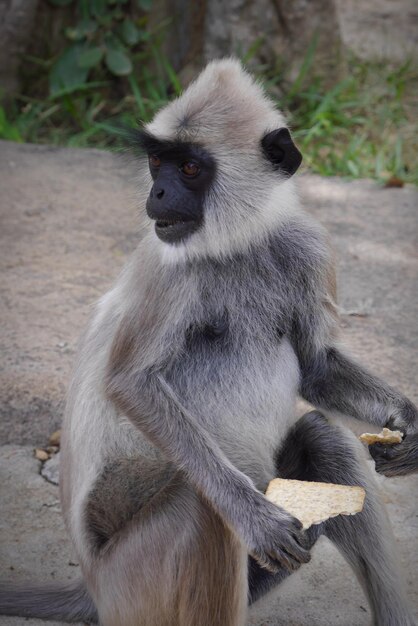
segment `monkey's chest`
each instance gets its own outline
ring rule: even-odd
[[[188,332],[184,351],[165,374],[168,380],[189,411],[210,433],[231,461],[259,484],[273,472],[273,461],[274,453],[295,417],[295,402],[299,380],[299,366],[291,344],[285,336],[280,338],[272,332],[264,333],[262,328],[246,326],[239,328],[224,315],[210,322],[191,328]]]

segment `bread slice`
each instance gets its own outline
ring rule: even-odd
[[[379,433],[364,433],[358,438],[364,443],[370,445],[376,443],[380,443],[390,445],[401,443],[403,438],[403,433],[400,431],[393,431],[387,428],[383,428],[383,430]]]
[[[271,481],[266,492],[267,499],[284,509],[302,522],[304,530],[312,525],[320,523],[338,515],[352,515],[361,511],[364,505],[365,491],[361,486],[348,486],[329,483],[311,482],[276,478]]]

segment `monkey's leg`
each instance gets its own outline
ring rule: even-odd
[[[244,626],[246,618],[247,588],[246,550],[218,516],[184,480],[182,476],[177,475],[134,515],[130,521],[101,548],[88,576],[98,612],[101,626],[211,626]]]
[[[378,626],[413,626],[415,622],[405,600],[394,558],[390,546],[393,541],[385,511],[375,496],[375,491],[360,454],[361,450],[354,438],[341,428],[329,424],[321,413],[313,411],[302,417],[288,435],[279,452],[277,462],[278,475],[284,478],[364,486],[368,492],[363,512],[352,517],[340,516],[320,525],[312,526],[306,533],[307,547],[311,547],[322,533],[335,543],[355,571],[369,599],[374,616],[374,623]],[[254,601],[288,576],[288,572],[283,570],[274,575],[264,571],[250,558],[249,573],[250,603]]]
[[[377,499],[374,486],[361,453],[361,446],[350,433],[340,427],[329,424],[324,416],[315,410],[301,417],[283,444],[277,463],[279,475],[283,477],[351,485],[362,485],[366,490],[366,499],[363,511],[355,516],[339,516],[311,529],[310,539],[314,540],[314,533],[324,534],[336,545],[355,571],[369,599],[376,626],[413,626],[415,621],[407,605],[401,583],[401,577],[396,565],[396,559],[391,548],[394,542],[384,508]]]

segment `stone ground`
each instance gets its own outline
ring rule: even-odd
[[[140,223],[135,208],[135,162],[98,151],[64,149],[0,142],[1,227],[0,232],[1,297],[0,446],[0,577],[16,580],[65,580],[78,575],[78,568],[61,521],[57,488],[40,476],[40,462],[33,457],[34,445],[45,445],[49,434],[59,426],[65,393],[78,337],[88,317],[91,305],[111,284],[136,241]],[[329,230],[337,254],[343,339],[354,356],[418,402],[417,372],[418,358],[418,192],[414,188],[384,189],[369,181],[347,182],[303,174],[298,180],[305,205]],[[370,620],[369,610],[356,580],[332,546],[324,540],[314,548],[312,561],[249,613],[250,626],[366,626]],[[409,596],[418,618],[418,486],[416,478],[378,479],[392,522]],[[0,617],[0,626],[38,625],[39,621]],[[351,425],[357,432],[363,430],[363,425]]]
[[[401,62],[418,56],[418,5],[416,0],[337,0],[336,3],[342,40],[343,44],[361,59],[374,60],[385,60]]]

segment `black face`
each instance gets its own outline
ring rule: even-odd
[[[139,132],[139,142],[148,155],[149,167],[154,183],[147,201],[146,207],[147,213],[155,222],[155,232],[162,241],[169,243],[177,243],[183,241],[202,225],[204,217],[203,205],[204,197],[214,177],[215,171],[215,162],[209,153],[198,145],[185,142],[160,140],[143,131]]]

